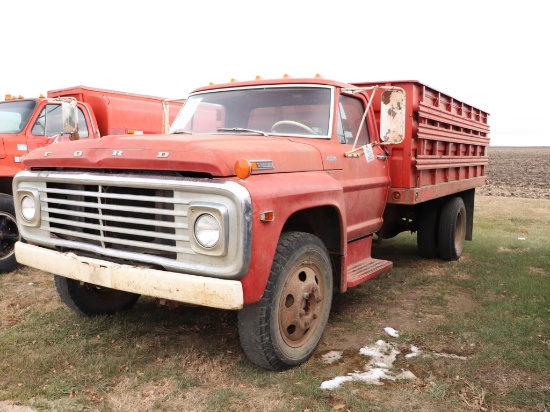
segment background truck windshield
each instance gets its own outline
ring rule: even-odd
[[[0,133],[14,134],[22,131],[29,120],[37,104],[37,102],[33,100],[18,100],[14,101],[0,102]]]

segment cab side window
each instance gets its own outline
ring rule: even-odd
[[[63,131],[61,105],[57,104],[48,104],[43,108],[33,126],[31,133],[37,136],[46,136],[51,137],[56,135],[63,136]],[[89,134],[87,124],[82,110],[79,107],[78,112],[79,138],[87,138]]]
[[[346,144],[353,144],[359,130],[364,112],[364,108],[361,100],[355,98],[347,95],[340,95],[338,111],[337,128],[337,135],[341,143]],[[367,144],[371,141],[368,132],[368,128],[366,122],[362,125],[356,146],[362,146]]]

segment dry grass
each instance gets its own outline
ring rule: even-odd
[[[490,196],[477,197],[474,241],[467,243],[464,256],[457,263],[417,258],[414,237],[404,234],[385,242],[377,252],[381,257],[394,259],[394,269],[334,299],[333,310],[325,335],[313,358],[301,367],[280,373],[267,372],[250,364],[238,345],[235,313],[203,308],[180,307],[170,311],[143,297],[131,311],[108,318],[84,319],[70,312],[58,299],[51,276],[25,267],[0,278],[0,411],[27,412],[32,410],[73,411],[316,411],[460,411],[547,412],[550,408],[550,359],[549,243],[546,226],[550,219],[549,200]],[[333,391],[320,390],[321,382],[364,368],[367,359],[358,350],[381,339],[391,341],[402,351],[393,368],[411,370],[418,379],[410,381],[386,381],[381,387],[352,381]],[[412,344],[429,354],[440,353],[450,357],[424,356],[405,358]],[[343,359],[330,365],[323,362],[322,355],[332,350],[343,352]],[[382,329],[388,325],[400,331],[400,338],[390,338]]]

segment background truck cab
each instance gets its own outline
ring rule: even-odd
[[[143,134],[160,133],[168,128],[169,122],[174,119],[182,105],[181,101],[169,101],[162,98],[94,88],[82,86],[48,91],[47,97],[26,98],[7,95],[5,101],[0,102],[0,273],[9,272],[17,267],[13,249],[14,243],[20,238],[15,219],[12,196],[12,181],[15,174],[23,169],[22,162],[23,156],[34,149],[59,142],[82,139],[96,139],[108,134]],[[77,105],[78,133],[68,134],[63,132],[62,101],[75,100]]]

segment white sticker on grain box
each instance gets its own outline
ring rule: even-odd
[[[374,159],[374,154],[373,149],[371,144],[366,144],[368,145],[363,146],[363,150],[367,163],[369,163],[373,161]]]

